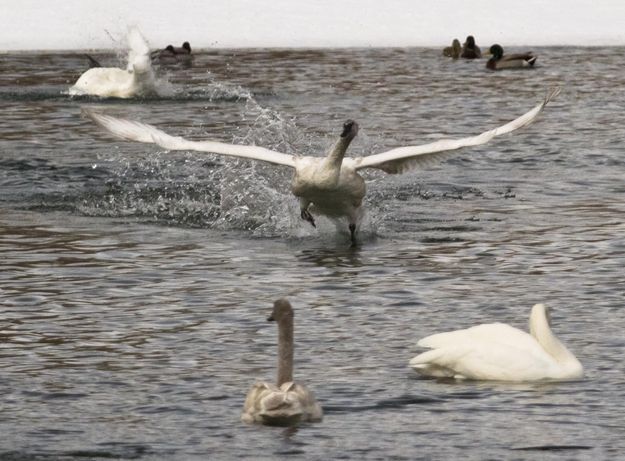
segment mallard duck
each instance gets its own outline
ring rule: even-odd
[[[559,341],[550,328],[550,316],[548,308],[543,304],[535,304],[532,309],[529,322],[530,334],[508,325],[500,323],[485,324],[466,329],[432,335],[420,340],[417,345],[432,349],[414,357],[410,362],[410,366],[420,374],[432,377],[448,377],[457,379],[490,380],[521,382],[544,380],[562,380],[580,378],[583,374],[583,368],[578,359]]]
[[[244,404],[244,408],[241,418],[244,423],[260,423],[269,425],[292,426],[304,422],[312,422],[321,421],[323,416],[322,408],[316,401],[313,393],[304,385],[293,382],[293,310],[289,302],[285,299],[279,299],[274,304],[273,311],[267,320],[278,322],[278,368],[276,384],[264,382],[258,382],[251,387]]]
[[[480,48],[476,45],[475,40],[473,36],[467,36],[467,37],[462,49],[461,57],[465,59],[478,59],[482,57]]]
[[[486,67],[491,70],[514,69],[529,68],[533,67],[536,61],[537,57],[530,52],[526,53],[520,53],[516,54],[504,55],[503,47],[497,44],[490,46],[490,52],[493,56],[486,62]]]
[[[171,44],[167,46],[161,50],[155,50],[151,52],[151,58],[156,60],[156,59],[169,61],[172,60],[183,60],[191,58],[191,48],[189,42],[184,42],[181,47],[175,47]]]
[[[454,39],[451,46],[444,48],[443,53],[444,57],[450,57],[454,59],[458,59],[460,56],[462,51],[462,47],[458,39]]]

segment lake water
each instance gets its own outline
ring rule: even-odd
[[[0,304],[0,459],[272,460],[277,459],[354,460],[617,459],[625,449],[625,280],[625,77],[625,48],[539,48],[536,70],[489,73],[483,63],[443,60],[438,49],[276,50],[219,50],[196,54],[191,66],[176,65],[159,69],[161,97],[124,101],[67,97],[66,90],[88,66],[80,53],[0,55]],[[403,145],[425,143],[442,136],[467,136],[497,126],[527,112],[555,84],[564,89],[533,125],[478,148],[468,149],[433,167],[398,176],[368,172],[367,211],[356,248],[350,246],[347,231],[320,217],[317,230],[299,218],[298,203],[288,190],[289,172],[257,163],[190,152],[166,152],[156,146],[115,140],[80,115],[83,106],[152,123],[176,135],[262,145],[285,152],[320,155],[332,145],[346,118],[356,119],[362,129],[348,152],[363,156]],[[530,307],[538,301],[553,307],[553,330],[584,364],[585,378],[565,383],[513,384],[439,381],[419,378],[407,365],[420,350],[415,343],[426,335],[499,320],[526,330]],[[314,390],[325,411],[324,422],[292,429],[247,426],[238,421],[246,393],[256,379],[274,380],[277,328],[265,320],[275,298],[289,297],[296,314],[295,376]],[[121,64],[114,52],[95,55],[108,66]]]

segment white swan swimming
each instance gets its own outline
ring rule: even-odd
[[[529,322],[531,334],[502,323],[485,324],[466,329],[432,335],[420,340],[417,345],[432,349],[418,355],[410,360],[410,366],[420,374],[433,377],[450,377],[458,379],[489,380],[524,382],[542,380],[563,380],[583,377],[583,367],[576,357],[558,340],[551,330],[549,309],[543,304],[535,304],[532,309]]]
[[[543,101],[525,114],[506,124],[475,136],[452,140],[446,139],[423,145],[400,147],[381,153],[364,157],[345,157],[346,150],[358,131],[358,124],[353,121],[345,122],[341,136],[326,157],[294,156],[255,146],[232,145],[213,141],[192,141],[170,135],[148,124],[110,116],[85,109],[84,113],[96,123],[110,133],[121,139],[156,144],[168,150],[192,150],[258,160],[294,168],[294,173],[291,188],[293,193],[300,201],[301,217],[316,226],[311,212],[325,215],[334,218],[347,217],[352,240],[354,243],[356,228],[362,216],[362,203],[366,190],[365,182],[358,172],[363,169],[370,168],[378,169],[390,174],[402,173],[443,158],[452,151],[465,147],[483,144],[496,137],[526,126],[536,119],[548,102],[558,94],[560,89],[556,87],[548,92]]]
[[[293,382],[293,311],[289,302],[285,298],[275,301],[272,313],[268,318],[269,321],[277,321],[279,333],[278,346],[278,362],[277,385],[265,382],[258,382],[252,386],[245,401],[241,421],[248,423],[259,423],[271,425],[291,426],[303,422],[310,422],[321,421],[323,416],[322,408],[316,401],[313,393],[304,385]]]
[[[137,28],[130,28],[127,38],[129,47],[127,69],[100,67],[93,67],[84,72],[73,86],[69,90],[69,95],[91,95],[103,97],[128,98],[155,93],[155,77],[151,65],[150,52],[148,44]]]

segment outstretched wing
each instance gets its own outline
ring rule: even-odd
[[[190,150],[258,160],[280,165],[294,167],[294,156],[255,146],[235,145],[212,141],[192,141],[179,137],[174,137],[151,125],[135,121],[110,116],[98,113],[88,109],[83,109],[83,113],[106,131],[121,139],[149,143],[154,143],[168,150]]]
[[[365,157],[354,159],[356,169],[373,168],[379,169],[391,174],[402,173],[440,160],[449,155],[451,151],[466,147],[479,145],[487,143],[493,138],[513,131],[532,123],[542,111],[549,101],[557,96],[561,90],[558,86],[550,90],[542,102],[525,114],[506,124],[478,135],[454,140],[450,139],[442,140],[419,146],[409,146],[396,148],[386,152]]]

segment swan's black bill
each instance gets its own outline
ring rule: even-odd
[[[352,120],[348,120],[344,123],[343,128],[343,130],[340,136],[343,137],[347,136],[352,130],[354,126],[355,122]]]

